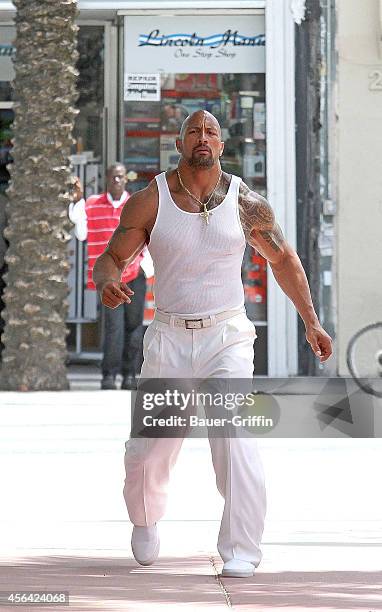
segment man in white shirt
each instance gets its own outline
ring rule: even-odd
[[[246,243],[256,248],[268,261],[277,283],[294,304],[305,325],[307,342],[321,363],[332,355],[332,341],[321,325],[313,305],[307,279],[298,255],[285,239],[269,203],[259,194],[251,190],[242,180],[223,171],[219,162],[224,148],[220,124],[209,112],[201,110],[190,115],[183,125],[176,143],[181,157],[177,168],[157,176],[145,189],[133,195],[106,250],[98,259],[94,268],[94,279],[103,303],[112,310],[131,301],[131,286],[121,281],[121,273],[147,243],[155,265],[157,312],[145,335],[142,379],[201,379],[205,381],[244,379],[251,382],[253,370],[253,346],[256,330],[244,311],[244,292],[241,280],[241,265]],[[211,435],[209,439],[217,486],[225,501],[218,541],[218,549],[224,563],[222,574],[230,577],[249,578],[262,559],[260,544],[263,531],[266,506],[264,475],[255,438]],[[155,436],[130,437],[126,444],[125,462],[126,476],[124,490],[126,505],[133,525],[132,548],[136,560],[142,565],[152,565],[159,555],[158,523],[165,513],[169,478],[182,444],[182,437],[163,436],[157,428]],[[170,400],[166,401],[170,409],[174,410]]]

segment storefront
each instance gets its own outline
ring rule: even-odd
[[[197,109],[204,108],[213,113],[219,120],[225,145],[222,161],[222,170],[242,176],[246,183],[260,193],[266,196],[265,57],[265,14],[225,16],[219,15],[206,15],[203,20],[193,23],[188,15],[161,15],[154,16],[125,16],[124,21],[124,102],[121,140],[123,144],[123,159],[127,167],[136,171],[138,175],[137,188],[143,188],[157,173],[177,167],[179,157],[174,143],[184,119]],[[257,371],[266,374],[267,306],[266,301],[267,285],[266,262],[252,249],[248,247],[243,268],[243,278],[248,316],[254,320],[258,331]]]
[[[225,149],[221,164],[225,171],[239,175],[252,189],[269,198],[290,242],[294,242],[295,226],[293,133],[294,129],[293,105],[286,96],[293,94],[293,20],[289,10],[278,3],[250,1],[236,2],[152,2],[80,1],[79,34],[79,105],[80,111],[75,130],[77,144],[73,152],[74,169],[84,179],[87,195],[103,189],[105,167],[118,159],[137,174],[137,180],[129,184],[130,192],[142,188],[159,172],[176,167],[178,157],[175,147],[175,139],[182,121],[195,109],[204,108],[213,113],[221,124]],[[248,246],[244,259],[242,276],[245,290],[247,312],[257,329],[255,366],[258,374],[278,376],[294,374],[296,370],[296,325],[295,316],[260,255]],[[101,345],[101,327],[94,293],[84,290],[86,247],[72,240],[73,266],[71,277],[70,336],[73,352],[83,356],[96,355]],[[6,25],[3,18],[0,33],[1,50],[7,44],[13,27],[11,21]],[[11,95],[0,67],[0,95],[9,97],[7,111],[11,110]],[[153,315],[152,287],[148,286],[146,324]],[[0,18],[2,5],[12,4],[0,2]]]

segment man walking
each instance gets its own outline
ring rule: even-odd
[[[145,334],[142,378],[252,378],[255,328],[245,315],[241,268],[246,242],[252,245],[268,260],[278,284],[293,302],[305,324],[307,339],[318,358],[323,362],[332,354],[331,339],[321,326],[313,307],[307,279],[298,256],[285,240],[267,201],[244,184],[240,178],[222,172],[219,159],[224,147],[217,119],[205,111],[197,111],[185,120],[176,144],[181,157],[177,169],[159,175],[143,190],[133,195],[104,254],[99,257],[94,268],[94,279],[103,303],[112,309],[130,301],[133,292],[119,277],[147,241],[155,265],[156,287],[155,296],[157,309],[155,318]],[[217,548],[224,562],[223,576],[251,577],[261,560],[260,544],[263,531],[266,503],[263,471],[255,438],[227,438],[209,437],[213,464],[218,488],[225,500]],[[165,512],[167,483],[182,443],[182,438],[132,438],[126,443],[124,495],[130,518],[133,523],[132,548],[136,560],[143,565],[153,564],[159,553],[158,522]]]
[[[146,278],[141,266],[143,255],[140,251],[134,260],[127,266],[122,275],[122,281],[129,283],[135,294],[131,306],[123,303],[116,309],[104,308],[104,335],[101,388],[105,390],[116,389],[116,374],[123,373],[122,389],[136,389],[136,375],[140,368],[143,327],[142,327],[146,286]],[[69,217],[75,225],[75,236],[82,241],[87,239],[88,261],[88,270],[87,289],[96,290],[92,277],[94,264],[97,258],[105,249],[119,223],[121,213],[130,196],[126,189],[126,167],[118,162],[108,168],[106,178],[106,193],[89,197],[86,202],[83,198],[81,184],[77,178],[74,190],[74,203],[69,206]]]

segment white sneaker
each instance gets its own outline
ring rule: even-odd
[[[250,577],[254,575],[254,565],[249,562],[237,559],[233,559],[224,563],[221,575],[225,577],[236,577],[241,578]]]
[[[159,554],[160,542],[156,524],[148,527],[146,526],[134,526],[132,534],[131,543],[132,550],[134,557],[138,563],[144,566],[148,566],[155,562]]]

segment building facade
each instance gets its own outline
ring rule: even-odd
[[[369,0],[359,3],[355,0],[338,0],[338,28],[337,39],[338,59],[337,104],[338,108],[337,145],[338,203],[336,237],[338,284],[338,323],[337,327],[338,371],[340,375],[347,375],[346,348],[350,338],[358,329],[367,324],[382,320],[382,243],[381,239],[382,215],[382,158],[380,147],[382,132],[382,3],[378,0]]]
[[[138,178],[128,186],[131,191],[141,188],[158,173],[176,166],[175,136],[182,120],[196,108],[207,108],[220,119],[226,144],[222,165],[227,171],[240,175],[254,189],[268,198],[289,242],[297,246],[295,76],[295,49],[296,33],[305,19],[305,2],[276,0],[196,0],[162,1],[79,0],[79,115],[75,130],[76,146],[73,151],[74,170],[83,180],[88,195],[103,188],[104,172],[108,164],[120,159]],[[247,311],[257,328],[255,367],[257,374],[278,377],[295,375],[299,372],[297,315],[292,305],[276,284],[263,259],[253,249],[247,248],[242,271]],[[86,249],[73,239],[70,315],[72,353],[79,355],[97,354],[101,341],[101,328],[95,295],[84,289]],[[13,3],[0,1],[0,118],[5,137],[12,121],[12,92],[9,84],[12,77]],[[7,171],[3,162],[0,177],[4,187],[7,181]],[[152,317],[149,288],[146,319]]]

